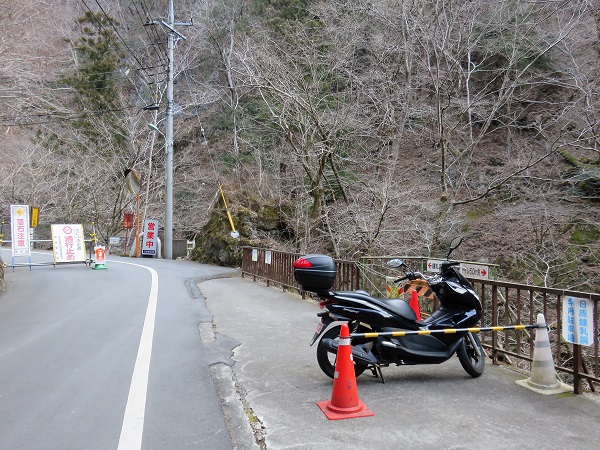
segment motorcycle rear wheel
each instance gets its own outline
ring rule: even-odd
[[[475,378],[480,376],[484,372],[485,362],[485,354],[478,336],[472,332],[472,336],[476,345],[479,350],[480,355],[479,358],[469,338],[466,334],[462,339],[462,341],[457,350],[457,355],[463,368],[470,376]]]
[[[335,370],[336,354],[329,352],[322,343],[323,339],[333,339],[338,342],[341,328],[341,324],[333,327],[324,333],[317,346],[317,360],[320,368],[326,375],[333,379],[335,375]],[[362,374],[367,368],[367,364],[355,362],[354,367],[356,377]],[[360,327],[358,331],[363,332],[370,331],[365,328]]]

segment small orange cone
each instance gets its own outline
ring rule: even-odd
[[[359,398],[358,395],[348,325],[342,323],[339,340],[331,400],[316,403],[330,420],[365,417],[374,415]]]
[[[416,315],[417,322],[418,321],[422,320],[421,319],[420,309],[419,304],[417,291],[413,289],[411,293],[410,307],[412,308]]]

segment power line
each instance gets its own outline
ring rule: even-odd
[[[139,106],[134,105],[130,105],[122,108],[86,111],[81,112],[65,113],[60,112],[20,115],[18,119],[14,117],[0,117],[0,126],[13,126],[18,127],[50,123],[54,123],[57,119],[62,120],[74,120],[83,119],[91,116],[95,117],[117,112],[120,112],[132,109],[139,109]],[[49,118],[54,120],[33,121],[25,122],[18,120],[21,119]],[[17,120],[13,122],[5,122],[8,120]]]
[[[135,1],[132,1],[134,7],[140,19],[140,21],[148,37],[151,46],[154,47],[160,63],[164,65],[168,64],[166,57],[162,52],[158,51],[158,47],[162,44],[160,37],[155,27],[151,27],[152,30],[157,41],[154,41],[148,29],[145,25],[146,23],[151,22],[151,20],[148,9],[144,2],[142,0],[140,4],[141,8],[143,9],[146,16],[145,21]]]
[[[98,0],[94,0],[107,20],[117,35],[123,43],[125,46],[127,50],[136,61],[142,69],[143,65],[139,60],[127,44],[126,42],[121,35],[116,27],[115,28],[114,22],[108,15],[105,11],[101,5]]]
[[[140,60],[136,56],[127,45],[117,30],[113,23],[113,21],[107,14],[97,0],[94,0],[116,33],[125,45],[129,53],[137,63],[143,74],[144,67]],[[87,4],[85,0],[80,0],[80,1],[90,13],[93,19],[101,30],[106,30],[106,28],[98,19],[95,14]],[[111,33],[107,33],[109,37],[120,51],[126,56],[126,53],[115,39]],[[135,66],[136,64],[131,64]]]

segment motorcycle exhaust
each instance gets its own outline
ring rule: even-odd
[[[363,345],[359,345],[355,346],[353,344],[352,349],[353,361],[369,365],[376,365],[378,364],[377,360],[375,356],[370,350],[370,349]],[[328,338],[323,338],[322,343],[328,352],[336,354],[338,347],[338,343],[336,340]]]

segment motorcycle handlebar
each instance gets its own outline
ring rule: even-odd
[[[408,272],[405,276],[397,278],[394,282],[394,283],[398,283],[407,279],[412,280],[410,281],[417,279],[425,279],[425,277],[419,272]]]
[[[456,266],[462,264],[458,261],[451,261],[453,262],[447,261],[442,264],[443,266],[448,267]]]

